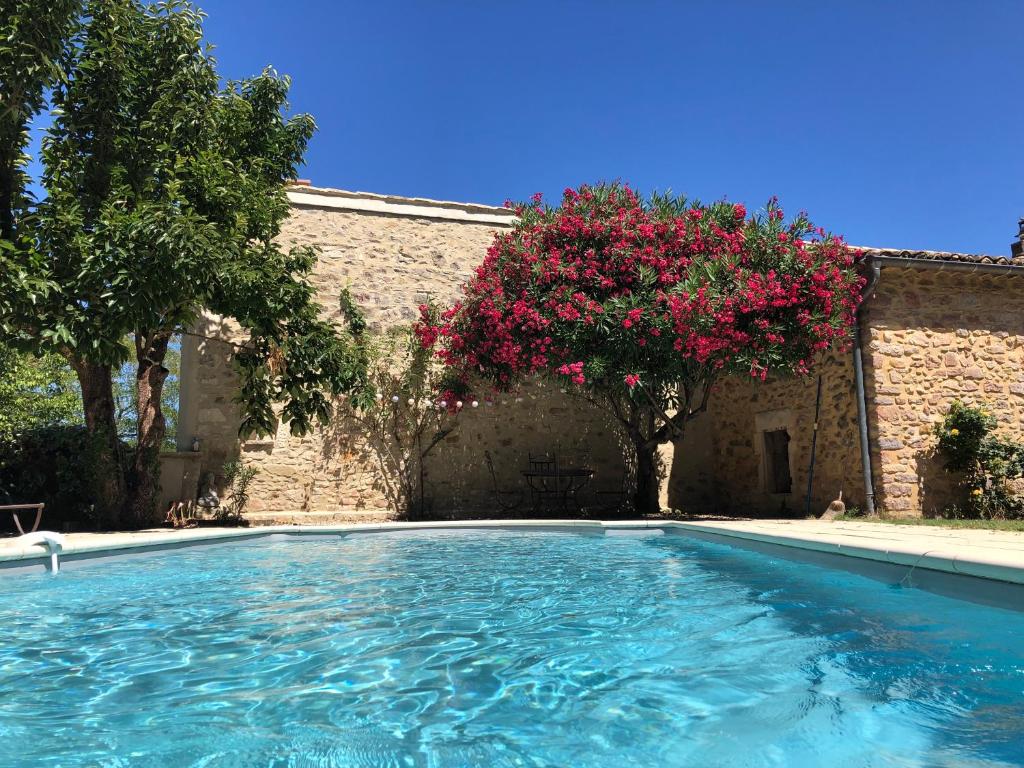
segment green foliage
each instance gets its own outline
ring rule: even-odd
[[[224,463],[223,470],[225,489],[229,501],[216,509],[215,516],[219,521],[237,523],[242,519],[250,497],[249,487],[259,471],[256,467],[244,465],[238,458]]]
[[[396,327],[380,334],[359,333],[359,351],[366,370],[364,383],[345,400],[345,413],[358,423],[371,438],[371,446],[381,467],[385,493],[395,512],[409,517],[423,512],[423,462],[439,443],[457,428],[462,407],[457,406],[455,387],[451,372],[436,359],[434,346],[425,346],[410,327]],[[342,309],[350,328],[366,328],[362,316],[346,289],[342,295]],[[439,310],[431,305],[423,310],[436,318]]]
[[[8,440],[19,434],[39,427],[61,425],[71,426],[84,424],[80,387],[73,371],[65,359],[53,352],[37,357],[0,344],[0,440]],[[118,435],[128,444],[135,442],[137,431],[137,403],[134,365],[125,363],[114,373],[113,387]],[[170,370],[162,394],[162,408],[167,420],[166,448],[173,450],[177,428],[180,387],[180,343],[173,343],[169,349],[164,364]]]
[[[283,185],[294,175],[316,126],[308,115],[284,116],[289,80],[269,70],[257,77],[220,88],[215,63],[202,43],[202,15],[188,3],[166,2],[151,7],[127,1],[95,0],[87,5],[88,20],[67,83],[55,90],[56,118],[43,143],[44,183],[47,195],[36,217],[42,249],[48,256],[49,277],[61,286],[36,334],[43,342],[68,348],[91,361],[118,364],[126,359],[123,336],[174,332],[191,324],[204,309],[238,320],[250,335],[235,359],[243,373],[244,431],[268,432],[272,402],[284,400],[283,418],[301,432],[329,414],[319,389],[343,390],[349,373],[343,340],[318,314],[307,278],[317,256],[309,248],[283,249],[274,242],[289,208]]]
[[[51,49],[60,52],[62,78],[49,78],[55,117],[41,144],[44,198],[32,211],[22,205],[17,229],[0,247],[0,330],[33,351],[61,353],[94,379],[99,365],[130,375],[123,367],[129,359],[141,382],[135,412],[151,413],[160,403],[169,340],[209,312],[237,322],[243,332],[234,360],[239,372],[243,435],[270,433],[281,419],[298,435],[331,418],[333,397],[360,384],[362,359],[354,352],[351,336],[322,318],[308,277],[318,257],[311,247],[282,248],[277,238],[290,209],[284,185],[295,176],[316,125],[308,114],[286,116],[289,80],[268,69],[259,76],[222,85],[203,35],[202,14],[187,2],[168,0],[151,5],[134,0],[87,0],[75,35],[66,42],[52,29]],[[143,421],[132,479],[120,485],[131,493],[152,494],[154,457],[165,437],[161,417]],[[92,429],[113,434],[116,425],[107,415],[89,421]],[[104,393],[91,384],[85,398],[100,405]],[[24,198],[24,176],[7,185]],[[42,107],[38,99],[24,102],[30,115]],[[128,502],[140,520],[146,513],[133,501]],[[68,30],[74,26],[75,13],[70,5]]]
[[[966,492],[965,516],[973,518],[992,518],[1019,517],[1024,515],[1024,505],[1011,484],[1024,475],[1024,445],[993,434],[997,424],[995,417],[987,410],[955,401],[941,424],[936,425],[935,432],[938,439],[938,451],[944,455],[946,470],[959,474],[961,486]]]
[[[364,336],[367,326],[365,317],[353,298],[351,294],[350,288],[347,286],[342,288],[339,294],[339,308],[345,321],[350,334],[356,339],[362,340]]]
[[[99,492],[95,467],[100,446],[83,426],[48,426],[25,431],[15,440],[0,440],[0,504],[45,502],[44,523],[46,528],[59,530],[66,523],[94,527],[94,512]]]
[[[32,201],[27,186],[25,149],[28,143],[30,119],[45,107],[45,91],[63,78],[81,0],[5,0],[0,15],[0,338],[15,339],[17,330],[10,321],[13,314],[31,312],[35,302],[49,290],[50,284],[41,273],[40,257],[31,246],[31,233],[22,231],[19,225]]]
[[[40,319],[38,335],[44,342],[67,347],[90,361],[118,364],[126,358],[122,338],[140,331],[174,330],[192,323],[204,308],[280,323],[279,313],[267,312],[259,289],[290,281],[289,265],[302,269],[307,259],[282,252],[271,242],[288,210],[282,184],[295,173],[290,160],[300,157],[314,128],[309,116],[281,117],[289,81],[269,71],[257,78],[220,89],[213,59],[203,47],[201,15],[188,4],[163,3],[151,8],[132,2],[94,0],[67,83],[54,90],[55,120],[43,141],[43,184],[47,194],[35,218],[42,251],[48,256],[49,276],[61,289],[47,307],[50,323]]]
[[[0,344],[0,441],[11,441],[21,434],[42,427],[61,425],[78,425],[82,424],[81,400],[75,376],[63,358],[51,353],[38,358]]]
[[[946,468],[951,471],[960,472],[969,472],[975,469],[982,450],[982,445],[996,427],[996,419],[987,411],[980,408],[968,406],[959,401],[954,401],[941,425],[936,426],[935,432],[938,439],[938,448],[946,456]]]
[[[69,51],[70,40],[82,2],[73,0],[6,0],[0,22],[0,92],[4,105],[0,122],[6,131],[10,125],[17,127],[37,113],[45,104],[44,93],[46,88],[63,78],[63,67]]]

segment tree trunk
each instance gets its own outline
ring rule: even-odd
[[[128,522],[134,527],[142,528],[159,523],[157,505],[159,494],[159,455],[166,433],[166,421],[162,412],[161,401],[164,383],[169,371],[163,364],[170,339],[169,334],[158,333],[150,337],[136,335],[136,346],[138,363],[137,376],[137,445],[130,470],[129,498],[127,508]]]
[[[416,460],[419,452],[419,445],[414,445],[406,452],[401,445],[397,449],[404,454],[400,475],[400,481],[402,498],[400,502],[400,513],[408,520],[417,520],[423,511],[419,509],[419,495],[417,491],[417,483],[421,475],[421,462]]]
[[[658,472],[657,444],[651,444],[641,438],[634,441],[636,450],[636,486],[634,496],[635,513],[642,515],[656,514],[660,512],[659,495],[660,488]]]
[[[0,126],[0,239],[12,240],[14,236],[14,206],[18,183],[18,163],[21,152],[21,146],[20,141],[24,124],[10,124],[5,120]]]
[[[111,371],[111,366],[94,364],[69,355],[69,360],[80,382],[86,426],[91,438],[96,478],[96,525],[101,529],[116,529],[121,523],[121,513],[126,497],[126,484],[116,423]]]

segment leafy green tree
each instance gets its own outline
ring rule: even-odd
[[[82,418],[80,394],[75,377],[64,358],[53,353],[38,357],[0,345],[0,442],[12,441],[25,432],[41,427],[82,424]]]
[[[12,313],[31,311],[32,303],[47,287],[49,283],[40,275],[41,265],[38,255],[27,243],[29,235],[18,226],[32,200],[27,191],[26,154],[31,119],[45,107],[47,90],[62,79],[72,47],[72,35],[77,26],[82,0],[4,0],[0,10],[0,339],[15,340],[14,329],[8,321]]]
[[[212,56],[202,40],[202,15],[188,3],[171,0],[148,6],[133,0],[92,0],[87,3],[64,81],[54,88],[55,119],[42,144],[44,198],[28,218],[36,256],[12,250],[26,274],[46,282],[50,291],[29,311],[11,311],[6,324],[43,349],[58,351],[68,359],[80,382],[87,428],[100,445],[97,471],[103,480],[98,509],[101,526],[146,525],[157,520],[158,457],[167,429],[163,400],[171,338],[208,312],[233,320],[243,335],[233,358],[241,376],[242,433],[268,433],[280,418],[298,435],[331,417],[331,398],[362,380],[361,358],[353,352],[347,333],[322,319],[308,277],[317,257],[311,248],[284,249],[275,241],[289,209],[284,185],[295,176],[315,127],[310,115],[284,116],[289,80],[267,69],[258,77],[221,86]],[[114,377],[127,358],[135,368],[137,439],[125,471],[119,461]],[[127,335],[134,342],[128,356],[122,341]]]
[[[27,205],[24,168],[29,122],[44,106],[46,90],[62,79],[73,31],[81,5],[80,0],[5,0],[0,17],[0,238],[9,242],[15,239],[16,213]]]
[[[39,357],[0,344],[0,442],[16,439],[18,435],[39,427],[84,425],[81,392],[75,373],[63,356],[51,352]],[[114,374],[113,384],[117,430],[122,441],[131,444],[137,440],[137,398],[135,382],[135,366],[126,361]],[[175,340],[169,345],[164,364],[169,371],[162,393],[162,408],[167,423],[164,449],[174,450],[177,431],[179,402],[180,341]]]
[[[137,441],[138,427],[136,371],[137,366],[133,358],[134,340],[126,336],[125,340],[127,360],[113,371],[113,390],[115,413],[115,420],[119,437],[124,443],[133,444]],[[161,398],[161,406],[166,425],[163,450],[175,450],[179,406],[180,342],[179,337],[173,337],[169,344],[163,365],[168,369],[168,374],[164,381]]]

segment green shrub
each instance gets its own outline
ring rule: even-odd
[[[97,477],[94,467],[96,448],[84,426],[52,426],[25,431],[15,439],[0,442],[0,504],[46,503],[41,528],[60,531],[66,523],[77,529],[96,527],[93,510],[97,497]],[[8,519],[0,518],[0,530],[14,530],[13,523]]]
[[[230,499],[219,507],[214,515],[219,522],[238,524],[242,519],[250,496],[249,487],[258,472],[257,468],[244,465],[238,458],[224,464],[223,469],[226,496]]]
[[[977,518],[1000,518],[1024,516],[1024,506],[1012,483],[1024,475],[1024,445],[993,434],[997,424],[995,417],[985,409],[971,406],[955,401],[941,424],[936,425],[935,432],[938,439],[938,451],[945,456],[947,470],[958,474],[960,484],[967,494],[963,516]]]

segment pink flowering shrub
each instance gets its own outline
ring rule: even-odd
[[[744,206],[722,202],[706,205],[659,194],[645,200],[624,184],[605,184],[565,190],[560,207],[546,206],[538,194],[531,203],[514,206],[520,219],[511,230],[498,233],[483,262],[464,289],[464,299],[433,321],[426,314],[415,330],[425,345],[439,344],[441,360],[464,376],[482,377],[505,389],[522,377],[543,374],[580,388],[615,414],[637,447],[637,508],[643,513],[657,508],[657,481],[654,452],[658,444],[683,437],[686,421],[704,409],[715,378],[738,374],[763,380],[770,375],[806,375],[820,352],[847,344],[864,280],[856,271],[857,254],[839,238],[814,227],[804,213],[787,222],[776,200],[770,201],[763,215],[748,216]]]

